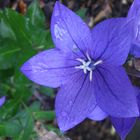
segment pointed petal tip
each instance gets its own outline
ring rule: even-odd
[[[53,15],[59,16],[62,10],[66,8],[67,10],[68,8],[60,2],[58,1],[60,0],[57,0],[55,3],[53,12],[56,13]]]
[[[58,116],[60,117],[56,116],[57,120],[57,123],[59,128],[61,132],[65,132],[73,128],[83,121],[85,118],[85,117],[79,121],[80,120],[75,120],[71,121],[72,119],[71,117],[71,120],[69,116],[68,115],[65,119],[65,116],[61,117],[63,116]]]
[[[24,64],[20,67],[20,70],[23,74],[24,72]]]
[[[60,1],[56,0],[54,7],[54,8],[60,3],[58,2]]]
[[[54,7],[54,10],[60,6],[61,5],[63,5],[58,1],[60,0],[56,0]]]
[[[61,132],[64,133],[70,129],[72,128],[69,128],[61,126],[58,125]]]
[[[20,68],[20,70],[26,77],[27,75],[27,71],[26,73],[27,69],[26,71],[27,63],[26,61]]]
[[[40,83],[36,82],[35,77],[33,72],[35,72],[35,70],[31,63],[30,64],[31,59],[30,59],[24,63],[20,68],[20,72],[30,80],[38,84]]]
[[[126,140],[124,139],[128,136],[120,136],[121,140]]]
[[[4,96],[0,98],[0,107],[5,103],[6,97]]]
[[[125,140],[128,134],[130,133],[136,122],[136,118],[135,117],[127,118],[120,118],[110,117],[111,121],[113,125],[113,126],[118,134],[120,136],[121,140]]]
[[[67,124],[65,124],[61,121],[62,122],[58,121],[58,118],[57,120],[60,131],[64,133],[65,132],[73,128],[75,125]]]
[[[58,4],[60,4],[59,0],[56,0],[55,5]]]
[[[83,118],[79,120],[70,121],[70,119],[69,117],[66,121],[66,118],[64,118],[60,116],[61,117],[57,117],[57,121],[59,128],[61,132],[65,132],[75,127],[83,121],[84,121],[86,117]]]
[[[126,140],[127,136],[128,136],[129,132],[126,134],[119,134],[118,132],[118,136],[119,135],[121,140]],[[131,131],[131,130],[130,129],[130,131]]]

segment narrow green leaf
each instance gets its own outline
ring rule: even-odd
[[[39,6],[39,0],[34,0],[29,7],[27,11],[27,15],[26,15],[29,19],[31,22],[32,26],[38,26],[36,27],[42,26],[40,27],[45,26],[45,18],[44,14],[42,10]]]
[[[0,69],[6,69],[10,68],[14,65],[16,64],[17,60],[16,61],[17,56],[15,56],[19,53],[20,49],[19,46],[17,46],[15,42],[11,40],[7,39],[0,39],[0,45],[1,43],[0,48]]]
[[[34,122],[31,110],[23,103],[25,108],[25,111],[21,112],[24,113],[24,118],[23,118],[20,120],[23,126],[23,129],[19,135],[20,136],[16,139],[19,140],[30,140],[31,136],[32,132],[33,134]]]
[[[17,47],[13,46],[10,46],[10,43],[9,46],[0,48],[0,57],[3,56],[13,54],[20,51],[21,49]]]
[[[12,100],[8,100],[0,110],[0,119],[6,119],[4,120],[8,119],[12,116],[14,116],[18,109],[20,104],[20,99],[16,100],[18,99],[10,99]]]
[[[4,19],[1,19],[0,22],[0,36],[4,38],[7,38],[11,39],[16,40],[16,36],[12,29],[5,23]]]
[[[24,132],[21,140],[26,140],[30,139],[30,137],[33,131],[34,126],[34,122],[31,114],[29,113],[26,119],[27,119],[26,122],[26,123],[24,127]]]
[[[41,120],[45,120],[50,121],[55,119],[55,112],[53,111],[39,111],[37,112],[33,112],[34,117],[38,120],[38,119]]]
[[[13,10],[9,9],[5,9],[0,15],[1,18],[0,21],[3,22],[6,27],[6,29],[8,29],[13,32],[16,37],[15,37],[18,42],[20,42],[20,46],[22,41],[22,45],[23,43],[32,45],[32,42],[31,37],[29,33],[28,23],[25,17]]]

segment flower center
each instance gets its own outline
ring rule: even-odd
[[[96,67],[97,65],[102,64],[103,61],[101,60],[96,61],[96,62],[91,59],[88,53],[86,55],[88,60],[84,61],[86,60],[80,58],[76,59],[78,61],[82,63],[82,65],[74,67],[77,69],[82,69],[85,74],[88,72],[90,73],[89,78],[91,82],[92,80],[92,75],[93,71]]]

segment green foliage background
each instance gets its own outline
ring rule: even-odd
[[[48,88],[44,89],[43,87],[36,87],[36,85],[31,82],[20,72],[20,68],[23,63],[34,55],[43,50],[48,49],[53,47],[53,44],[51,38],[50,30],[47,30],[45,26],[45,18],[44,14],[40,8],[39,9],[39,4],[37,0],[34,0],[32,4],[28,8],[26,15],[24,16],[11,9],[6,9],[0,12],[0,96],[6,96],[6,101],[4,105],[0,110],[0,140],[6,137],[10,137],[14,140],[30,140],[34,139],[38,137],[35,131],[35,122],[39,120],[43,122],[44,121],[49,121],[55,119],[55,113],[51,110],[47,110],[41,107],[40,101],[36,99],[32,101],[31,100],[34,95],[36,88],[44,94],[44,96],[48,96],[53,97],[54,91]],[[50,130],[55,129],[52,125],[47,125],[46,126],[44,122],[45,127]]]

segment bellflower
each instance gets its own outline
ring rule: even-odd
[[[134,1],[128,13],[128,20],[133,20],[134,37],[133,42],[132,40],[132,45],[130,53],[136,57],[140,57],[140,0],[134,0]]]
[[[137,104],[135,93],[134,89],[122,65],[125,62],[129,52],[131,44],[131,27],[130,29],[131,22],[126,22],[123,18],[119,18],[107,20],[99,24],[94,28],[92,32],[84,22],[74,13],[63,5],[58,2],[56,2],[52,16],[51,27],[52,38],[56,48],[44,51],[33,57],[29,60],[21,67],[21,71],[31,80],[38,84],[54,88],[61,87],[56,97],[55,106],[56,115],[59,127],[63,132],[73,127],[82,121],[86,118],[95,113],[97,120],[102,118],[97,114],[102,110],[110,116],[117,117],[135,117],[139,115],[139,110]]]
[[[90,114],[89,118],[95,121],[96,119],[96,121],[102,120],[108,117],[111,120],[112,124],[116,130],[119,135],[120,135],[121,139],[121,140],[125,140],[126,137],[133,127],[134,126],[137,119],[136,117],[120,118],[110,116],[104,112],[100,109],[99,108],[97,113],[97,109],[96,109]],[[136,94],[135,96],[137,97],[137,101],[139,108],[140,111],[140,89],[136,87],[134,87],[135,89]],[[97,120],[97,115],[99,119]]]
[[[4,96],[0,98],[0,107],[4,104],[5,100],[5,96]]]

